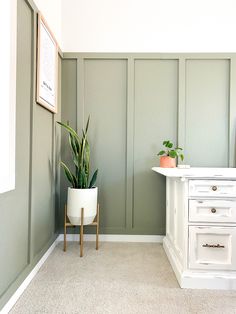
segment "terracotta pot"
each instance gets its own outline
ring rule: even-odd
[[[176,166],[176,159],[169,156],[161,156],[160,159],[160,167],[169,168],[175,168]]]

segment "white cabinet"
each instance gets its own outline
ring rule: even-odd
[[[175,273],[178,281],[182,288],[223,289],[232,289],[236,290],[236,168],[212,168],[168,169],[156,167],[152,169],[158,173],[166,176],[166,235],[163,242],[163,246]]]
[[[189,268],[192,269],[225,270],[236,270],[236,228],[232,227],[209,227],[189,226]]]
[[[228,181],[220,180],[222,181],[216,180],[189,180],[189,196],[192,197],[201,197],[199,196],[206,197],[236,197],[236,182],[234,181]]]
[[[193,199],[195,200],[189,200],[189,204],[188,208],[189,214],[189,222],[195,222],[216,223],[236,223],[236,200],[231,199],[227,200],[217,199],[197,199],[199,200]]]

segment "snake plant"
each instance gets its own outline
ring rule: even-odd
[[[61,165],[69,182],[71,183],[72,188],[79,189],[88,189],[93,188],[97,178],[98,169],[95,171],[90,180],[90,147],[88,142],[87,135],[89,125],[90,117],[88,117],[85,130],[82,130],[82,134],[81,139],[76,131],[67,124],[60,122],[56,122],[59,124],[69,133],[69,142],[71,150],[72,158],[75,168],[74,174],[65,163],[61,161]]]

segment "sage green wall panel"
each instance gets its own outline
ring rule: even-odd
[[[170,139],[176,143],[177,139],[177,114],[178,92],[178,61],[174,60],[136,60],[134,72],[135,74],[135,90],[134,95],[135,99],[134,156],[134,184],[133,189],[134,197],[133,220],[133,227],[138,233],[151,234],[164,234],[165,230],[165,181],[164,177],[152,172],[151,167],[159,165],[159,159],[156,155],[161,148],[163,140]]]
[[[192,166],[199,166],[222,167],[228,166],[228,154],[229,104],[229,70],[230,60],[225,60],[186,60],[186,138],[185,142],[186,162]]]
[[[56,220],[57,211],[54,207],[59,205],[59,191],[60,181],[59,168],[56,164],[59,158],[60,148],[60,129],[55,129],[55,119],[61,120],[61,101],[60,97],[61,75],[61,62],[59,58],[59,84],[58,113],[54,115],[42,107],[35,103],[36,52],[36,8],[32,1],[17,0],[17,60],[16,103],[16,185],[15,190],[6,193],[0,194],[0,292],[0,310],[16,290],[36,264],[58,235],[58,227]]]
[[[58,64],[58,92],[59,90],[58,97],[58,107],[57,112],[54,116],[53,118],[54,128],[54,140],[53,144],[54,152],[54,176],[53,181],[54,179],[53,185],[52,183],[54,189],[53,193],[55,197],[56,198],[53,198],[54,203],[53,208],[55,208],[54,226],[56,232],[59,232],[60,220],[60,206],[61,206],[60,202],[61,176],[60,162],[61,158],[61,127],[60,129],[56,121],[61,121],[61,91],[62,79],[61,75],[62,71],[62,59],[63,58],[59,57]]]
[[[0,297],[14,280],[18,275],[26,266],[28,262],[28,223],[29,201],[29,169],[30,147],[30,113],[31,91],[31,63],[28,61],[31,60],[31,40],[32,32],[31,25],[32,13],[24,1],[20,1],[18,5],[18,39],[17,70],[16,111],[16,185],[14,190],[0,195],[0,286]],[[21,34],[25,34],[22,39]]]
[[[79,129],[91,112],[91,124],[90,135],[92,146],[92,153],[95,163],[100,169],[98,184],[100,189],[100,199],[102,214],[102,224],[101,233],[146,234],[165,234],[165,178],[157,175],[151,171],[151,167],[159,164],[159,160],[156,154],[161,149],[163,140],[168,138],[184,147],[186,157],[185,162],[193,165],[222,166],[228,166],[229,151],[232,160],[235,144],[228,148],[229,134],[233,134],[233,122],[236,118],[232,103],[234,80],[229,81],[229,73],[233,78],[232,59],[236,55],[216,54],[146,54],[125,53],[121,54],[112,53],[108,54],[98,53],[75,53],[64,55],[64,76],[63,96],[64,117],[72,120],[72,125],[77,123],[73,119],[77,116]],[[66,182],[62,192],[61,199],[65,202],[67,184]],[[118,186],[118,192],[114,194],[115,186]],[[111,210],[113,202],[117,206]],[[113,182],[117,178],[118,183]],[[77,84],[75,88],[75,79]]]
[[[62,116],[61,120],[65,123],[69,122],[70,126],[76,128],[77,124],[76,120],[77,104],[77,60],[62,60],[62,90],[61,94],[62,108]],[[67,189],[69,184],[66,178],[65,179],[64,171],[61,171],[61,183],[60,206],[60,224],[62,227],[64,220],[64,207],[67,200]],[[62,146],[61,155],[61,160],[69,164],[72,169],[73,165],[71,161],[71,157],[70,148],[68,142],[68,133],[62,129],[61,134],[61,148]]]
[[[97,183],[99,190],[99,200],[101,209],[100,218],[102,232],[117,232],[125,228],[126,206],[125,208],[126,192],[126,114],[127,92],[127,60],[91,60],[85,60],[84,65],[84,120],[91,114],[91,122],[89,132],[89,138],[91,145],[92,167],[99,169],[98,179]]]
[[[52,130],[53,132],[52,116],[54,115],[40,105],[36,104],[34,110],[34,125],[33,148],[32,190],[32,211],[31,215],[32,221],[32,242],[33,256],[37,255],[53,234],[53,228],[52,224],[54,217],[52,193],[53,163],[52,157],[53,137]]]

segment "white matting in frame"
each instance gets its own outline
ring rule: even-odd
[[[39,12],[38,17],[38,36],[37,59],[37,103],[43,106],[55,114],[57,111],[57,96],[58,74],[58,44],[48,26],[45,20]]]

